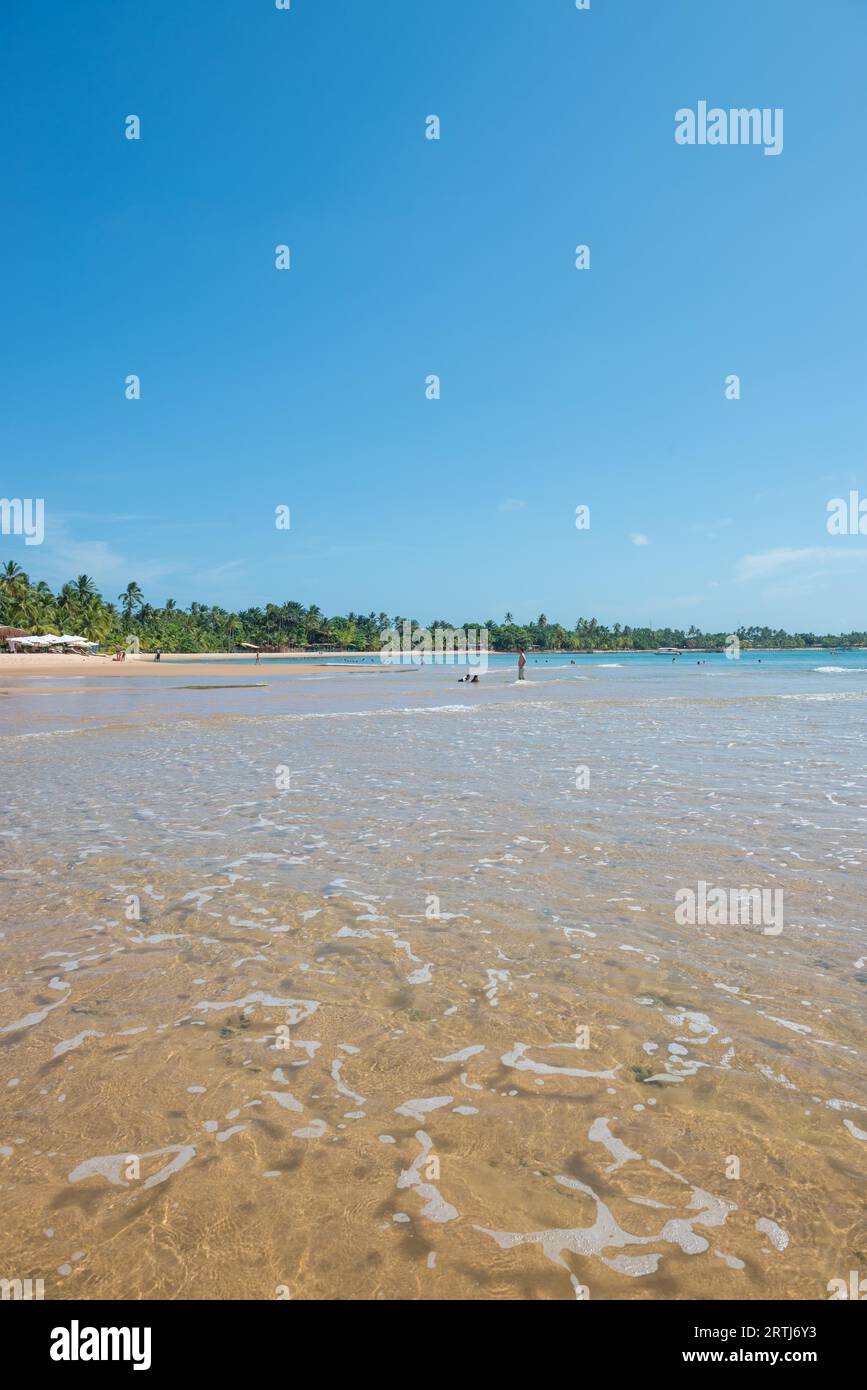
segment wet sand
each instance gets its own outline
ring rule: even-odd
[[[539,676],[526,691],[490,678],[481,703],[429,672],[398,685],[305,668],[289,685],[217,691],[114,687],[103,695],[17,701],[4,726],[3,936],[0,940],[0,1268],[45,1281],[47,1298],[575,1299],[827,1298],[827,1281],[863,1264],[867,1089],[864,1079],[867,932],[862,918],[865,803],[863,686],[802,683],[633,678],[600,669],[585,681]],[[697,881],[784,887],[785,929],[677,925],[674,891]],[[590,787],[576,788],[576,765],[590,769]]]
[[[263,655],[259,667],[250,661],[250,654],[221,654],[218,662],[208,653],[174,654],[155,663],[151,654],[118,662],[107,656],[78,656],[71,654],[46,653],[35,655],[0,652],[0,690],[13,691],[21,679],[31,680],[35,677],[86,676],[101,680],[106,677],[127,679],[144,677],[160,679],[187,677],[225,679],[235,665],[247,678],[251,671],[263,672],[267,670],[269,678],[283,678],[294,675],[293,661],[303,662],[303,669],[334,672],[335,667],[310,661],[310,653],[282,653],[278,658]],[[365,669],[394,670],[386,666],[371,668],[368,664]]]

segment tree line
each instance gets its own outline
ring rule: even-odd
[[[91,577],[83,574],[63,585],[56,593],[43,581],[33,582],[13,560],[0,568],[0,626],[18,627],[32,634],[78,634],[109,648],[136,636],[145,651],[159,648],[167,652],[223,652],[235,650],[245,643],[270,651],[331,648],[340,651],[379,651],[385,634],[409,621],[413,630],[421,626],[416,619],[376,612],[326,616],[319,608],[293,601],[234,611],[193,601],[186,610],[170,598],[160,607],[147,602],[139,585],[132,580],[113,602],[103,598]],[[632,651],[662,647],[722,649],[731,633],[704,632],[696,628],[655,628],[616,624],[609,626],[580,616],[571,629],[540,614],[535,622],[519,623],[507,612],[502,621],[476,619],[455,623],[440,617],[422,625],[428,628],[486,629],[491,650]],[[741,647],[803,648],[813,646],[836,648],[867,646],[867,632],[816,635],[755,626],[736,630]]]

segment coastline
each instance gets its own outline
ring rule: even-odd
[[[228,667],[236,665],[243,669],[260,670],[270,664],[270,675],[287,675],[294,670],[289,660],[307,657],[304,669],[311,672],[335,671],[335,666],[309,660],[309,653],[286,653],[277,658],[263,656],[259,668],[251,664],[249,654],[220,654],[217,661],[215,653],[177,653],[155,663],[151,654],[118,662],[107,655],[81,656],[46,652],[37,654],[0,653],[0,686],[17,677],[80,675],[85,673],[98,677],[129,677],[226,676]],[[394,671],[399,668],[365,662],[364,670]],[[348,662],[345,669],[355,669]],[[350,656],[362,653],[346,653]]]
[[[406,671],[406,666],[371,662],[371,651],[349,650],[324,654],[321,661],[314,661],[315,653],[300,651],[262,654],[259,668],[252,663],[249,652],[219,653],[165,653],[161,662],[155,662],[150,652],[118,663],[107,654],[79,655],[68,653],[0,653],[0,684],[15,677],[54,676],[73,673],[77,676],[84,672],[97,676],[150,677],[195,675],[221,676],[234,665],[260,671],[267,667],[271,675],[285,675],[291,672],[293,662],[303,662],[305,671],[314,673],[358,670],[387,672]],[[528,656],[585,658],[596,656],[618,659],[661,654],[655,649],[612,650],[595,648],[589,651],[577,652],[569,650],[528,651]],[[780,652],[810,652],[820,655],[841,655],[841,650],[811,646],[802,648],[782,647],[757,647],[744,649],[746,655]],[[690,648],[677,651],[679,657],[720,654],[720,650],[712,648]],[[482,650],[479,655],[517,656],[519,652]],[[862,647],[843,648],[842,653],[867,650]],[[357,667],[350,661],[352,657],[362,658]]]
[[[5,846],[1,1034],[13,1087],[1,1087],[0,1168],[7,1204],[2,1267],[46,1274],[46,1298],[260,1298],[287,1282],[295,1298],[480,1297],[566,1299],[582,1277],[598,1300],[815,1298],[846,1261],[864,1214],[855,1172],[863,1157],[865,932],[860,878],[852,873],[864,797],[865,677],[813,672],[816,658],[775,662],[605,661],[579,679],[553,662],[519,687],[512,670],[473,696],[438,671],[386,682],[308,663],[283,682],[239,661],[216,663],[126,661],[125,672],[179,677],[160,682],[87,680],[87,669],[124,672],[103,658],[33,660],[4,703],[4,801],[11,833]],[[678,916],[678,904],[711,884],[729,899],[746,874],[775,901],[773,921]],[[734,1185],[723,1166],[732,1153],[756,1179]],[[346,1274],[346,1207],[361,1257]]]

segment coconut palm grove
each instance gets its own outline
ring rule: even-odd
[[[83,573],[54,592],[45,581],[33,581],[14,560],[0,567],[0,624],[36,635],[74,633],[108,648],[135,636],[144,651],[189,652],[227,652],[246,644],[267,651],[306,650],[377,651],[385,633],[409,620],[413,628],[486,628],[491,650],[608,651],[640,651],[668,647],[684,649],[722,649],[731,634],[703,632],[697,629],[635,627],[627,624],[606,625],[580,616],[571,628],[540,614],[534,622],[519,623],[507,612],[500,623],[491,617],[454,620],[437,617],[423,624],[414,618],[375,612],[328,616],[316,606],[290,601],[231,612],[202,602],[193,602],[185,610],[169,597],[161,606],[150,603],[135,580],[111,600],[101,595],[91,577]],[[837,634],[791,633],[761,625],[736,629],[741,646],[757,648],[867,647],[867,632]]]

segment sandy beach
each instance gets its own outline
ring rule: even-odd
[[[218,663],[210,653],[181,653],[166,655],[157,663],[149,653],[119,662],[108,655],[79,655],[47,652],[38,654],[0,652],[0,687],[18,677],[77,675],[85,674],[97,677],[146,677],[209,676],[225,678],[234,664],[242,671],[267,669],[270,676],[292,675],[291,661],[304,661],[307,669],[314,669],[309,653],[281,653],[279,658],[263,655],[258,668],[251,662],[249,653],[220,654]],[[315,669],[332,669],[323,664]],[[382,670],[394,669],[383,665]]]
[[[442,669],[403,673],[286,662],[275,668],[194,659],[174,665],[36,657],[2,686],[16,695],[0,702],[7,830],[0,844],[0,1057],[0,1193],[6,1215],[0,1249],[4,1265],[45,1281],[48,1298],[289,1298],[568,1299],[818,1299],[861,1258],[867,1106],[863,1067],[866,939],[856,864],[863,855],[865,660],[835,666],[811,655],[752,665],[612,661],[597,655],[578,665],[536,663],[521,685],[511,664],[492,668],[472,691]],[[782,928],[677,920],[676,893],[702,884],[758,883],[784,892]]]

